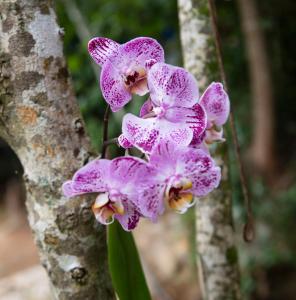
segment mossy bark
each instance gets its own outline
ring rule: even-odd
[[[104,300],[115,299],[108,271],[105,235],[105,228],[97,224],[92,216],[89,199],[76,199],[68,200],[62,195],[61,188],[63,182],[71,177],[76,170],[87,162],[92,156],[89,140],[84,130],[84,126],[71,85],[62,49],[63,30],[58,26],[51,0],[5,0],[0,2],[0,71],[0,134],[9,144],[19,157],[24,167],[24,176],[27,192],[27,208],[30,222],[40,253],[42,263],[50,278],[55,299],[66,300],[99,299]]]
[[[220,145],[215,149],[214,155],[216,162],[222,167],[222,180],[219,187],[206,197],[198,199],[196,207],[196,226],[197,258],[199,271],[200,283],[204,299],[241,299],[239,284],[239,277],[237,255],[234,239],[234,230],[232,218],[231,191],[229,181],[227,151],[227,146],[225,143]],[[181,40],[185,67],[197,78],[201,91],[205,90],[208,84],[213,80],[217,81],[220,77],[218,67],[214,38],[207,0],[178,0]]]

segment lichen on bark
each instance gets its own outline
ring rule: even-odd
[[[62,49],[61,31],[56,22],[56,17],[51,0],[5,0],[0,3],[0,118],[0,134],[9,144],[19,157],[24,167],[24,180],[26,184],[29,221],[39,249],[42,263],[50,278],[55,298],[60,300],[77,299],[115,299],[108,271],[105,235],[105,228],[97,223],[91,213],[91,198],[77,198],[69,200],[63,197],[61,190],[62,183],[71,177],[73,172],[90,160],[93,155],[89,140],[84,130],[84,126],[71,85]]]
[[[231,193],[228,170],[228,157],[227,146],[225,143],[217,146],[214,153],[217,164],[221,166],[222,172],[222,179],[219,187],[206,197],[199,199],[196,206],[196,229],[197,257],[199,272],[199,279],[204,299],[240,299],[239,275],[238,268],[237,253],[234,240],[234,231],[232,218]],[[210,15],[207,0],[178,0],[181,40],[185,67],[197,78],[202,92],[211,81],[218,81],[220,77],[218,70],[218,66],[213,31],[211,25]]]

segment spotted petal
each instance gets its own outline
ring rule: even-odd
[[[122,63],[128,66],[138,65],[145,68],[147,61],[152,59],[158,62],[164,62],[164,53],[163,49],[159,43],[154,39],[146,37],[140,37],[132,40],[124,44],[120,48],[119,54],[122,59]]]
[[[187,178],[192,182],[192,190],[195,196],[204,196],[210,192],[218,186],[221,178],[221,174],[220,167],[216,166],[214,161],[207,152],[200,149],[189,148],[182,153],[177,161],[177,173],[183,174]]]
[[[96,63],[100,65],[101,66],[113,55],[117,53],[120,45],[114,41],[110,39],[102,37],[96,37],[92,39],[91,39],[88,44],[88,49],[89,53]]]
[[[110,104],[111,109],[115,112],[119,110],[132,99],[132,95],[127,89],[121,76],[120,72],[115,63],[110,61],[106,61],[106,62],[103,66],[100,79],[100,84],[103,96],[108,104]]]
[[[128,140],[132,144],[137,147],[142,151],[146,153],[150,152],[154,144],[158,141],[159,137],[159,129],[157,125],[156,118],[142,119],[135,116],[131,114],[126,114],[123,119],[122,126],[122,130],[123,134]]]
[[[139,149],[145,153],[150,153],[151,149],[161,140],[171,140],[178,144],[185,145],[189,145],[192,139],[193,135],[193,130],[189,128],[188,124],[184,123],[176,123],[170,122],[165,119],[154,118],[142,119],[135,116],[131,114],[127,114],[123,119],[122,130],[124,135],[128,140],[132,144]]]
[[[118,138],[118,142],[121,147],[126,148],[124,149],[132,148],[133,146],[123,134],[121,134]]]
[[[122,200],[122,202],[124,207],[124,211],[125,213],[123,215],[117,214],[116,213],[114,217],[120,222],[124,230],[129,231],[135,228],[138,223],[141,216],[141,215],[134,204],[127,200]]]
[[[199,103],[205,110],[207,114],[208,118],[208,122],[212,122],[218,126],[222,126],[227,120],[229,113],[230,109],[230,105],[228,96],[224,89],[222,84],[218,82],[212,82],[203,94],[200,99]]]
[[[69,180],[67,181],[63,184],[62,189],[64,195],[69,198],[72,197],[82,194],[81,193],[80,191],[75,191],[72,187],[72,180]]]
[[[67,181],[63,186],[63,191],[66,197],[70,197],[87,193],[102,192],[106,191],[107,187],[107,175],[109,172],[110,165],[110,161],[105,159],[95,159],[77,171],[74,175],[72,181]]]
[[[177,145],[181,145],[185,146],[189,145],[192,140],[193,136],[193,131],[188,124],[184,123],[176,123],[170,122],[164,119],[160,119],[158,125],[160,129],[160,139],[165,140],[170,140],[177,144]]]
[[[221,178],[221,169],[218,167],[213,167],[209,172],[201,174],[195,173],[192,177],[191,176],[193,185],[192,190],[194,194],[195,195],[199,197],[205,196],[206,195],[212,191],[213,189],[217,188],[220,182]]]
[[[165,209],[164,204],[165,182],[151,180],[150,183],[146,183],[145,185],[139,187],[139,195],[135,203],[143,216],[148,218],[155,222],[156,222],[159,215],[163,214]]]
[[[110,104],[112,111],[117,111],[120,109],[132,99],[131,93],[137,93],[143,95],[147,93],[146,74],[146,62],[152,60],[158,62],[164,61],[164,51],[158,42],[152,38],[140,37],[119,46],[116,53],[114,50],[108,60],[104,60],[104,63],[102,69],[100,81],[101,89],[105,100]],[[141,75],[141,79],[134,85],[128,87],[125,83],[127,76],[132,76],[135,72]]]
[[[151,113],[151,112],[153,108],[152,103],[150,97],[149,99],[145,101],[140,110],[140,114],[139,114],[141,118],[145,116],[149,113]]]
[[[215,165],[215,163],[209,154],[200,149],[195,149],[178,145],[169,141],[164,141],[155,146],[152,151],[150,157],[150,164],[158,170],[158,175],[155,177],[163,181],[176,176],[181,176],[192,182],[192,191],[195,196],[204,196],[218,186],[221,176],[220,168]]]
[[[203,174],[209,172],[214,166],[215,168],[215,163],[208,153],[200,149],[189,148],[182,151],[180,148],[179,152],[179,156],[177,162],[177,172],[183,174],[187,177],[193,176],[191,175],[193,174]]]
[[[193,140],[198,140],[203,134],[206,128],[207,124],[207,117],[205,112],[203,108],[198,104],[194,108],[174,107],[167,109],[165,116],[166,119],[172,122],[184,123],[185,124],[193,131]]]
[[[152,166],[158,170],[162,171],[158,172],[157,177],[160,180],[164,180],[170,176],[176,173],[176,162],[182,152],[180,152],[182,148],[180,147],[175,143],[171,141],[167,140],[168,141],[161,141],[152,149],[150,157],[149,162]]]
[[[155,63],[151,68],[148,73],[148,85],[152,102],[157,106],[161,106],[170,107],[174,106],[191,107],[196,103],[199,95],[197,82],[193,76],[183,68],[177,67],[163,63]]]
[[[144,181],[147,177],[151,176],[151,171],[147,163],[143,160],[136,157],[126,156],[124,157],[120,157],[112,160],[112,162],[110,166],[110,170],[109,187],[113,187],[116,188],[120,187],[120,192],[131,196],[136,193],[136,189],[137,183]]]

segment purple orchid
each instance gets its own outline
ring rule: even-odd
[[[203,107],[207,115],[207,125],[206,130],[202,136],[198,138],[193,139],[191,145],[201,145],[203,142],[207,144],[211,144],[214,142],[224,141],[222,125],[224,125],[228,118],[230,110],[230,105],[229,98],[227,94],[223,88],[222,84],[218,82],[212,82],[205,91],[201,97],[199,103],[194,106],[193,109],[199,109],[199,105]]]
[[[156,221],[158,215],[163,213],[165,207],[165,203],[171,208],[180,213],[184,213],[188,208],[194,204],[194,197],[201,197],[206,195],[219,185],[221,177],[221,172],[220,167],[216,166],[209,154],[200,149],[196,149],[188,147],[181,146],[169,141],[165,141],[160,143],[154,147],[151,153],[149,163],[154,170],[154,176],[146,183],[144,187],[139,187],[140,196],[136,199],[135,204],[144,216]]]
[[[119,142],[123,147],[132,145],[138,148],[145,153],[149,153],[154,145],[163,140],[171,140],[180,145],[189,145],[193,138],[197,139],[203,134],[207,123],[205,111],[199,104],[194,105],[197,101],[199,95],[198,90],[197,83],[193,76],[184,69],[166,64],[162,63],[156,63],[149,69],[147,79],[150,92],[150,97],[144,104],[141,109],[139,117],[129,114],[124,116],[122,128],[123,136],[120,137]]]
[[[117,111],[130,101],[133,94],[143,95],[150,91],[150,96],[141,108],[139,117],[128,113],[123,117],[122,132],[118,139],[118,143],[125,148],[137,147],[145,154],[148,162],[132,156],[120,157],[112,160],[98,159],[90,162],[75,173],[72,179],[63,184],[64,195],[68,197],[91,193],[97,194],[92,209],[98,222],[107,225],[117,219],[126,231],[134,229],[141,217],[146,217],[154,221],[164,212],[166,206],[180,213],[186,212],[195,202],[196,197],[203,197],[217,187],[221,178],[221,170],[210,156],[207,145],[215,141],[223,141],[223,126],[227,120],[230,108],[229,98],[221,83],[212,82],[197,102],[199,95],[198,86],[194,77],[183,68],[172,66],[164,63],[164,52],[158,42],[150,38],[140,37],[121,45],[107,38],[93,38],[87,46],[91,56],[102,68],[100,83],[103,95],[113,111]]]
[[[121,45],[110,39],[101,37],[91,39],[88,45],[88,50],[94,61],[102,67],[100,82],[101,89],[104,97],[111,107],[114,112],[119,110],[132,99],[132,94],[144,95],[148,92],[147,81],[147,69],[154,63],[164,61],[164,52],[160,44],[155,39],[143,37],[136,38],[126,43]]]
[[[141,184],[145,179],[147,175],[149,179],[151,171],[146,162],[137,158],[131,157],[120,157],[112,160],[102,159],[97,159],[92,161],[80,169],[74,174],[73,179],[68,181],[63,184],[63,192],[66,197],[71,197],[84,194],[93,193],[98,193],[92,208],[96,218],[99,222],[106,225],[112,223],[116,219],[120,222],[123,228],[128,231],[135,228],[141,215],[137,208],[133,203],[139,202],[136,186]]]

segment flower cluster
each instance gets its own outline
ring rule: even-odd
[[[131,156],[118,157],[112,160],[104,159],[93,160],[75,173],[72,179],[63,184],[63,193],[68,197],[95,192],[96,196],[92,209],[97,220],[103,224],[111,224],[116,218],[125,230],[133,230],[142,216],[155,222],[167,207],[182,214],[195,203],[195,199],[206,195],[219,185],[222,172],[212,159],[208,150],[209,144],[224,140],[222,126],[227,120],[229,113],[229,99],[221,83],[212,82],[199,99],[198,85],[194,77],[184,69],[164,63],[164,52],[160,44],[155,39],[140,37],[121,45],[107,38],[94,38],[89,42],[88,49],[93,60],[102,67],[100,84],[103,96],[114,112],[119,110],[131,100],[133,94],[144,95],[149,92],[149,97],[143,105],[138,116],[129,113],[124,116],[122,124],[122,133],[118,138],[118,142],[122,148],[135,147],[144,153],[146,160]]]

